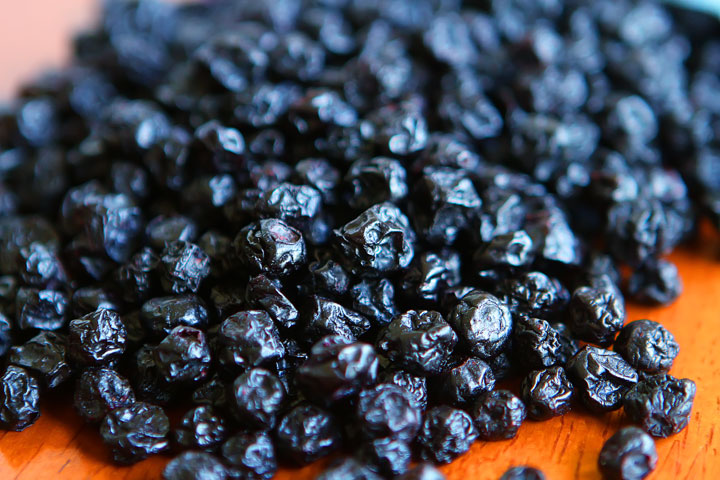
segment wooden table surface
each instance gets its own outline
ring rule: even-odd
[[[628,305],[628,320],[648,318],[661,322],[673,332],[682,349],[671,372],[675,376],[692,378],[698,386],[691,422],[683,432],[671,438],[656,441],[660,463],[649,479],[720,479],[720,431],[716,432],[720,419],[720,382],[718,353],[720,344],[720,235],[707,230],[699,241],[676,252],[670,258],[677,263],[685,284],[685,292],[675,304],[666,308],[650,308]],[[0,479],[33,480],[51,479],[60,480],[137,480],[158,478],[167,458],[155,457],[130,467],[118,468],[109,463],[109,453],[93,427],[84,425],[74,412],[68,395],[42,403],[42,416],[35,425],[20,433],[9,432],[0,434]],[[546,422],[527,421],[513,440],[494,443],[477,442],[468,453],[442,469],[450,480],[496,479],[510,466],[525,464],[541,467],[549,479],[600,479],[596,464],[598,453],[604,440],[626,422],[620,411],[596,417],[579,410]],[[91,18],[93,0],[25,0],[18,2],[3,0],[0,5],[0,97],[9,98],[20,80],[48,65],[59,65],[67,57],[67,35]],[[323,466],[314,465],[300,470],[285,470],[278,473],[277,480],[311,480]]]

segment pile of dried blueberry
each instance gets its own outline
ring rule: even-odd
[[[434,480],[444,478],[431,464],[449,463],[477,442],[512,439],[525,419],[546,420],[578,407],[600,413],[623,408],[632,424],[609,439],[598,458],[606,478],[641,479],[655,467],[657,456],[652,438],[676,434],[688,425],[696,384],[667,374],[680,348],[671,333],[653,320],[626,321],[625,298],[662,305],[672,302],[683,290],[676,266],[661,257],[696,234],[700,220],[720,226],[720,32],[718,20],[644,0],[327,0],[221,1],[176,5],[140,0],[106,1],[100,26],[75,38],[72,65],[30,81],[0,113],[0,350],[5,368],[0,381],[0,425],[20,431],[38,419],[40,398],[72,384],[77,414],[96,426],[116,462],[130,464],[157,453],[176,452],[164,473],[166,479],[271,479],[279,464],[303,465],[332,454],[339,458],[320,476],[323,480],[391,478]],[[503,479],[541,479],[543,474],[529,466],[508,470]],[[165,409],[185,409],[180,422],[170,422]]]

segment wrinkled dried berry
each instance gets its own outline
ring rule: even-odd
[[[471,352],[481,358],[486,359],[494,356],[502,350],[510,338],[512,326],[512,318],[507,306],[491,294],[477,290],[464,295],[449,316],[449,323],[455,328],[460,338]]]
[[[221,448],[222,457],[228,468],[228,477],[247,480],[270,480],[277,470],[277,462],[275,450],[272,439],[266,432],[255,432],[234,435],[224,442]]]
[[[407,175],[405,170],[400,162],[391,158],[383,157],[378,157],[368,160],[362,159],[355,162],[351,165],[345,178],[350,193],[349,202],[350,206],[357,209],[366,209],[373,205],[387,201],[396,203],[402,200],[408,193]]]
[[[383,438],[390,438],[408,442],[413,439],[420,426],[421,412],[409,392],[394,384],[380,384],[370,389],[361,392],[357,401],[357,415],[358,427],[362,435],[370,439]]]
[[[142,305],[141,312],[141,319],[144,326],[154,335],[160,337],[169,334],[172,329],[181,325],[204,329],[208,323],[208,311],[200,298],[193,295],[184,295],[182,296],[159,297],[149,300]]]
[[[604,478],[611,480],[642,480],[654,470],[657,463],[658,457],[653,439],[639,428],[631,426],[622,429],[617,432],[606,441],[599,455],[598,464]]]
[[[646,263],[633,273],[628,282],[628,292],[633,300],[654,304],[667,304],[671,303],[679,296],[682,291],[682,283],[675,265],[664,260],[660,259],[655,262]]]
[[[472,420],[468,414],[463,411],[446,406],[438,406],[431,409],[426,412],[422,427],[416,440],[420,447],[420,454],[423,459],[439,463],[448,463],[460,455],[468,451],[473,442],[477,439],[478,435]]]
[[[412,453],[410,446],[407,442],[390,438],[379,438],[371,441],[365,444],[361,449],[359,456],[367,465],[371,470],[375,471],[384,476],[395,477],[405,473],[409,469]]]
[[[10,348],[8,356],[8,363],[25,368],[42,381],[43,385],[49,388],[54,388],[70,378],[73,372],[67,358],[67,341],[65,337],[52,332],[42,332],[21,345]]]
[[[127,332],[120,316],[113,310],[99,309],[69,323],[69,334],[68,343],[70,356],[78,363],[88,365],[96,365],[105,364],[118,358],[124,353],[127,340]]]
[[[46,290],[41,290],[30,288],[20,288],[17,293],[16,298],[16,302],[17,324],[20,329],[30,329],[35,328],[45,330],[57,330],[63,327],[66,321],[69,308],[69,300],[66,294],[60,291]]]
[[[515,322],[513,329],[512,339],[513,351],[519,364],[527,369],[540,369],[563,364],[568,360],[564,355],[563,343],[558,332],[546,321],[541,319],[519,316]]]
[[[458,341],[457,335],[445,321],[440,313],[433,311],[415,311],[411,310],[394,318],[378,337],[376,345],[379,351],[388,357],[393,363],[419,375],[436,374],[445,370],[451,353]]]
[[[225,423],[222,417],[218,416],[210,406],[198,406],[187,412],[182,418],[180,424],[174,431],[175,441],[182,449],[198,449],[211,451],[223,441],[226,435]]]
[[[281,419],[275,432],[277,449],[288,459],[296,463],[305,464],[312,462],[331,453],[340,446],[340,433],[336,421],[331,414],[317,407],[310,405],[298,405],[289,412]]]
[[[130,464],[142,460],[151,455],[164,452],[168,449],[169,443],[167,439],[170,429],[169,421],[162,408],[147,403],[140,402],[113,410],[101,421],[100,432],[103,440],[112,450],[114,461],[123,464]]]
[[[0,425],[4,430],[21,431],[34,423],[40,414],[39,406],[40,390],[38,383],[25,369],[15,366],[9,365],[0,379]]]
[[[227,476],[226,468],[219,459],[209,453],[188,451],[179,455],[169,462],[163,471],[163,478],[166,480],[188,480],[192,479],[215,480],[224,480]]]
[[[637,320],[627,324],[621,331],[616,340],[613,347],[633,368],[650,373],[660,373],[669,370],[679,352],[679,347],[673,335],[659,323],[648,320]]]
[[[351,269],[355,272],[367,272],[373,274],[391,273],[408,267],[414,255],[414,247],[415,235],[411,229],[407,218],[397,207],[389,203],[381,203],[371,207],[355,219],[335,231],[338,246],[344,258],[350,262]]]
[[[157,345],[153,352],[156,367],[168,383],[190,383],[197,382],[205,378],[209,372],[211,361],[210,351],[204,333],[200,330],[186,326],[177,326]]]
[[[526,415],[526,408],[522,401],[508,390],[493,390],[480,395],[471,408],[470,413],[473,419],[480,438],[484,440],[501,440],[514,438]]]
[[[416,258],[403,279],[402,287],[405,293],[422,301],[431,302],[436,302],[442,293],[449,288],[457,287],[461,279],[460,269],[461,265],[460,255],[451,251],[443,251],[439,253],[427,252]]]
[[[263,365],[269,365],[281,359],[286,353],[276,328],[269,315],[265,311],[253,310],[239,312],[225,319],[220,326],[217,334],[216,349],[218,353],[218,360],[224,368],[230,371],[242,372],[246,369]]]
[[[438,390],[438,395],[450,403],[456,405],[462,405],[470,402],[482,394],[493,389],[495,383],[495,379],[491,368],[488,364],[476,357],[470,357],[465,361],[440,375]]]
[[[431,243],[449,245],[454,243],[460,234],[469,230],[476,210],[480,207],[482,202],[470,179],[463,171],[450,168],[428,166],[423,171],[423,175],[419,183],[415,186],[413,195],[415,202],[411,205],[419,207],[412,210],[412,220],[418,231]]]
[[[521,396],[527,407],[528,416],[539,421],[562,415],[569,411],[574,393],[573,386],[562,367],[555,366],[544,370],[537,370],[532,372],[522,381]]]
[[[589,345],[587,345],[568,361],[565,367],[568,374],[576,388],[581,401],[591,410],[603,412],[619,408],[626,393],[638,380],[638,373],[617,353]]]
[[[625,309],[624,300],[619,290],[608,277],[601,277],[597,286],[580,287],[573,293],[570,305],[570,315],[568,324],[572,332],[578,339],[603,345],[611,344],[616,334],[622,327],[625,320]]]
[[[340,336],[327,336],[313,345],[309,357],[300,367],[297,372],[296,381],[301,391],[309,398],[322,405],[330,405],[355,395],[363,388],[373,384],[377,381],[378,360],[375,350],[371,345],[356,342]]]
[[[353,308],[359,313],[365,316],[375,325],[387,325],[397,313],[395,301],[395,289],[392,283],[387,279],[381,279],[379,280],[364,280],[350,287],[349,292],[351,299]]]
[[[255,273],[266,273],[273,276],[285,276],[299,268],[306,260],[306,249],[303,237],[300,232],[279,219],[265,219],[249,225],[239,232],[234,242],[240,261]]]
[[[167,245],[162,252],[161,257],[162,273],[161,282],[165,290],[169,293],[179,294],[197,291],[202,280],[209,275],[210,259],[200,247],[191,243],[176,241]]]
[[[88,368],[82,373],[75,386],[74,403],[75,409],[84,420],[90,422],[99,422],[109,412],[118,408],[130,406],[135,403],[135,396],[129,381],[115,371],[107,368]]]
[[[246,295],[248,302],[253,306],[267,311],[276,323],[281,326],[286,328],[290,328],[294,326],[298,318],[298,310],[293,304],[282,292],[280,283],[271,279],[264,275],[259,275],[250,279],[247,286]]]
[[[340,304],[318,296],[313,296],[305,306],[306,318],[302,318],[307,340],[314,341],[328,335],[336,335],[351,340],[361,337],[371,326],[370,321],[358,313],[344,307]]]
[[[246,428],[270,429],[275,425],[277,416],[281,410],[286,400],[286,391],[281,381],[270,372],[264,369],[257,368],[248,371],[236,378],[231,387],[229,399],[229,406],[236,419]]]
[[[500,478],[500,480],[545,480],[545,475],[539,470],[535,468],[531,467],[521,466],[513,467],[506,471]]]
[[[625,411],[632,421],[638,424],[652,436],[664,438],[679,432],[687,426],[692,408],[696,390],[695,382],[688,379],[678,379],[668,375],[657,375],[648,377],[640,381],[626,393],[623,403]]]
[[[401,370],[386,370],[379,375],[378,379],[379,383],[385,383],[397,385],[409,393],[415,404],[422,412],[426,409],[428,396],[426,378],[421,376],[416,376]]]

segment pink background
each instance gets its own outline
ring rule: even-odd
[[[7,100],[11,98],[20,83],[49,68],[60,66],[66,61],[70,53],[70,43],[72,33],[91,23],[99,1],[90,0],[0,0],[0,99]]]

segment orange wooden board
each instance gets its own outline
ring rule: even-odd
[[[682,349],[671,372],[676,376],[693,378],[699,386],[691,422],[683,432],[671,438],[657,441],[659,465],[649,479],[720,479],[720,433],[715,431],[720,421],[720,377],[718,373],[720,348],[720,235],[708,232],[703,241],[675,253],[670,258],[677,263],[685,283],[685,292],[675,304],[667,308],[647,308],[629,305],[628,319],[650,318],[662,323],[673,332]],[[62,480],[137,480],[158,478],[168,458],[156,457],[130,467],[116,467],[111,464],[108,451],[101,441],[94,427],[84,425],[74,413],[68,395],[43,403],[42,416],[35,425],[21,433],[0,433],[0,479],[35,480],[49,479]],[[525,422],[514,440],[495,443],[476,443],[468,453],[442,469],[450,480],[496,479],[510,466],[521,464],[535,465],[543,469],[549,479],[600,479],[595,463],[603,441],[625,422],[621,412],[616,412],[600,417],[574,410],[568,415],[545,422]],[[0,1],[0,95],[7,98],[19,79],[47,64],[58,65],[66,53],[67,37],[88,15],[92,0],[27,0],[16,2]],[[282,470],[276,479],[289,480],[313,479],[323,464],[296,470]]]

